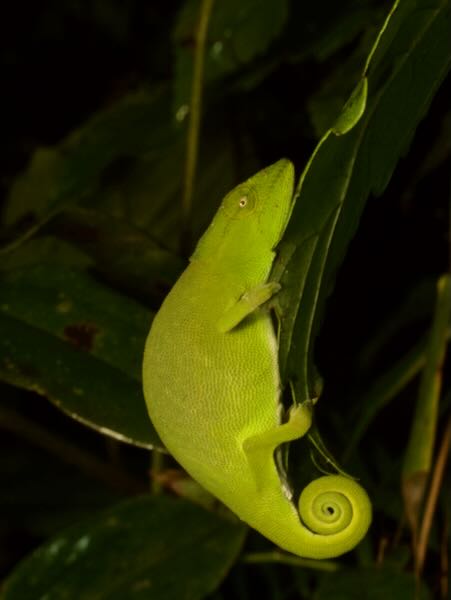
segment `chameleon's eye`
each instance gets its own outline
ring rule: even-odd
[[[228,215],[234,218],[243,218],[247,215],[253,212],[256,207],[257,201],[255,192],[250,186],[239,186],[239,188],[232,191],[225,199],[223,203],[223,206]]]

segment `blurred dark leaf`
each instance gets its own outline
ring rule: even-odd
[[[185,266],[184,261],[160,246],[143,231],[122,220],[98,211],[77,207],[73,207],[65,210],[51,222],[46,229],[71,243],[82,251],[95,262],[96,269],[112,282],[127,291],[158,301],[173,284]]]
[[[369,0],[345,0],[339,4],[331,0],[320,0],[313,3],[295,3],[292,7],[292,17],[289,24],[287,34],[289,40],[290,60],[295,62],[314,57],[319,61],[324,61],[347,45],[353,42],[360,33],[368,33],[373,36],[381,25],[391,6],[391,2],[376,2]],[[368,51],[371,46],[367,46]]]
[[[193,600],[202,598],[218,586],[235,560],[243,541],[245,529],[242,525],[224,520],[188,502],[160,496],[138,498],[119,505],[62,533],[22,562],[5,584],[1,596],[2,600],[49,597],[79,600],[92,598],[118,600],[157,598],[164,600],[180,599]]]
[[[17,179],[11,189],[4,213],[5,223],[10,225],[26,217],[33,220],[23,236],[29,236],[51,217],[69,203],[79,202],[88,195],[99,189],[105,169],[115,161],[142,156],[158,156],[162,151],[173,143],[175,132],[171,127],[171,122],[167,104],[167,94],[163,88],[151,93],[145,90],[133,92],[91,118],[84,126],[70,135],[56,148],[39,148],[33,155],[27,171]]]
[[[207,47],[205,61],[205,82],[207,86],[213,81],[217,81],[238,70],[253,59],[267,50],[269,46],[280,34],[288,16],[288,0],[230,0],[226,2],[218,2],[214,4],[209,26]],[[176,52],[174,103],[174,111],[181,122],[189,109],[194,55],[195,33],[199,16],[200,4],[199,0],[190,0],[183,5],[173,34]]]
[[[104,176],[102,190],[97,191],[83,202],[84,207],[90,208],[94,205],[101,210],[145,230],[162,248],[168,249],[174,254],[179,252],[181,223],[181,191],[185,148],[181,140],[172,146],[169,151],[154,159],[143,158],[114,165]],[[215,212],[222,198],[237,182],[236,166],[234,154],[234,141],[230,133],[222,127],[205,136],[205,140],[201,143],[199,161],[193,201],[193,239],[200,237]]]
[[[110,504],[115,496],[98,485],[112,465],[114,482],[119,470],[138,484],[148,479],[147,453],[122,446],[118,464],[100,459],[102,469],[92,480],[42,454],[47,433],[90,455],[90,443],[119,448],[114,440],[97,437],[96,430],[147,448],[160,443],[147,417],[140,382],[141,353],[152,316],[139,302],[155,310],[189,258],[180,256],[181,205],[195,33],[200,1],[161,2],[102,0],[38,3],[5,5],[1,26],[2,103],[4,119],[0,167],[1,230],[0,235],[0,378],[17,387],[1,386],[0,565],[3,574],[43,537]],[[425,357],[421,341],[432,304],[428,282],[447,269],[449,237],[449,78],[436,95],[449,64],[450,0],[401,0],[378,44],[368,69],[368,102],[362,119],[346,136],[329,135],[307,167],[277,273],[284,273],[282,371],[294,380],[299,373],[307,394],[320,394],[322,383],[308,361],[335,273],[353,236],[368,195],[382,193],[396,166],[396,175],[382,198],[367,208],[340,275],[314,357],[324,376],[325,392],[315,417],[325,440],[337,450],[349,448],[346,469],[362,479],[374,506],[374,523],[364,543],[340,565],[357,565],[323,580],[314,571],[271,564],[238,564],[220,589],[216,589],[239,552],[242,533],[229,536],[210,525],[211,512],[174,514],[172,499],[144,499],[127,526],[122,508],[115,527],[101,529],[106,516],[63,534],[20,566],[3,597],[30,600],[70,597],[126,597],[137,581],[134,597],[278,598],[403,598],[413,591],[411,546],[402,535],[403,512],[399,482],[407,435],[405,424],[417,391],[414,376]],[[192,216],[192,242],[200,237],[226,192],[257,170],[285,155],[303,167],[318,137],[335,124],[347,99],[359,83],[369,54],[393,2],[389,0],[320,0],[310,3],[269,0],[215,1],[208,34],[197,171]],[[438,566],[450,538],[446,523],[450,489],[445,479],[429,543],[425,580],[434,595],[443,583]],[[211,498],[174,465],[171,458],[156,452],[152,464],[153,485],[211,506]],[[309,475],[304,467],[308,439],[290,447],[290,481],[295,485]],[[13,412],[35,430],[33,452],[11,425]],[[95,431],[82,429],[26,389],[39,392]],[[451,401],[446,363],[440,417],[447,418]],[[268,544],[255,532],[248,543],[259,550]],[[12,389],[27,405],[8,403]],[[400,160],[415,133],[415,142],[405,160]],[[376,557],[380,568],[369,569]]]
[[[118,501],[121,496],[86,475],[44,452],[22,443],[20,447],[9,445],[8,452],[0,453],[0,472],[2,476],[2,484],[0,488],[0,531],[8,531],[26,530],[34,535],[44,537],[56,534],[57,531],[91,515],[93,510],[98,510]]]
[[[140,382],[141,362],[145,339],[151,320],[151,314],[135,302],[112,291],[84,272],[53,266],[41,265],[26,269],[2,273],[0,280],[0,316],[2,335],[0,341],[0,376],[6,382],[35,391],[47,397],[68,414],[108,435],[147,447],[162,446],[147,416]]]

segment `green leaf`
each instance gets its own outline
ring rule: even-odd
[[[331,130],[327,132],[316,148],[299,182],[296,204],[280,248],[279,262],[274,266],[273,277],[281,280],[283,288],[279,299],[281,316],[280,363],[283,379],[295,382],[297,400],[301,402],[314,396],[315,374],[310,363],[313,343],[320,322],[325,300],[330,290],[338,266],[354,233],[369,193],[381,194],[387,184],[398,160],[412,139],[413,134],[450,66],[449,32],[451,24],[450,3],[419,0],[414,3],[402,3],[394,9],[385,23],[369,56],[364,75],[368,76],[368,95],[366,108],[359,122],[351,118],[352,129],[345,135],[335,136]]]
[[[240,551],[246,529],[240,524],[224,520],[186,501],[159,496],[137,498],[122,504],[63,532],[23,561],[5,583],[1,600],[22,600],[26,598],[81,600],[100,599],[117,600],[139,599],[168,600],[193,600],[202,598],[215,589],[226,575]]]
[[[0,377],[7,382],[42,394],[71,416],[108,435],[145,447],[163,447],[147,416],[141,388],[141,362],[145,340],[151,320],[151,314],[136,302],[111,290],[84,272],[60,267],[42,265],[3,273],[0,278],[0,319],[2,335],[0,339]]]
[[[360,79],[363,64],[368,52],[368,42],[366,38],[348,59],[340,64],[322,83],[321,87],[307,100],[307,109],[317,138],[320,139],[328,130],[336,119],[349,96],[349,92],[355,86],[355,82]]]
[[[439,411],[439,402],[442,385],[442,372],[447,346],[451,312],[451,277],[447,275],[442,275],[437,282],[437,296],[434,316],[425,353],[425,363],[419,387],[418,397],[405,456],[402,475],[402,486],[407,515],[414,532],[418,525],[422,501],[431,469],[434,449],[436,445],[436,435]]]
[[[335,135],[343,135],[347,133],[358,123],[364,112],[366,107],[368,88],[368,82],[366,77],[363,77],[360,81],[345,104],[338,118],[333,125],[332,130]]]

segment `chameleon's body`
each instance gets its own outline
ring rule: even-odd
[[[365,492],[352,480],[339,476],[322,477],[306,488],[305,495],[326,492],[320,507],[326,523],[322,528],[331,535],[314,534],[301,522],[297,509],[288,497],[274,460],[274,449],[282,443],[298,438],[306,433],[311,423],[310,410],[305,407],[292,410],[288,422],[281,424],[280,389],[276,337],[268,310],[263,305],[280,287],[267,281],[274,257],[274,248],[280,239],[290,215],[295,171],[289,161],[281,160],[236,188],[225,198],[211,225],[199,242],[190,264],[172,289],[155,318],[146,344],[143,372],[145,397],[151,419],[167,448],[193,478],[221,500],[242,519],[281,547],[302,556],[317,558],[333,557],[350,549],[365,535],[371,516],[371,508]],[[349,526],[340,533],[337,521],[340,511],[338,497],[328,494],[335,489],[348,495],[352,513]]]

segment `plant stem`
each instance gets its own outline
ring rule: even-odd
[[[185,255],[190,248],[192,205],[194,182],[197,164],[201,113],[201,104],[205,49],[209,21],[214,0],[202,0],[198,25],[195,37],[195,51],[188,126],[182,202],[182,233],[181,246],[182,251]]]
[[[416,562],[415,569],[418,578],[421,574],[425,559],[428,539],[437,502],[451,445],[451,417],[449,417],[438,453],[433,472],[428,496],[425,505],[423,518],[420,531],[418,537],[418,541],[416,549]]]

